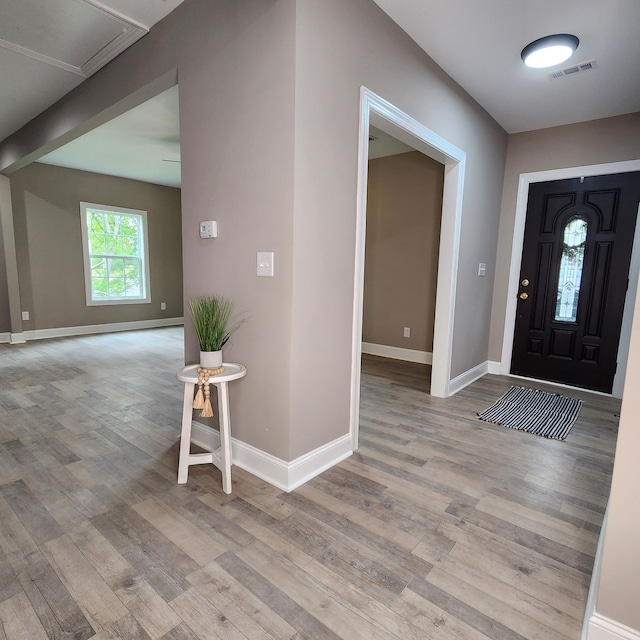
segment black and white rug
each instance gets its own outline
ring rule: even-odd
[[[498,399],[496,403],[486,410],[478,414],[478,418],[491,423],[553,439],[564,440],[567,436],[577,418],[583,401],[558,394],[522,387],[512,386],[508,392]]]

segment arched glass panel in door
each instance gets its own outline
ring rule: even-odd
[[[581,284],[588,227],[587,219],[579,215],[569,219],[564,228],[562,249],[557,288],[557,298],[555,314],[555,320],[562,322],[575,322],[577,317],[577,310]]]

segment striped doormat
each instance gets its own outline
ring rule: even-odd
[[[502,426],[531,433],[545,437],[564,441],[578,416],[583,401],[561,395],[523,387],[512,386],[508,392],[498,399],[496,403],[486,410],[478,415],[479,419]]]

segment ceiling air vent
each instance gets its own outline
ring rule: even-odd
[[[550,79],[554,79],[561,78],[567,76],[574,75],[594,69],[596,69],[598,66],[595,60],[592,60],[570,66],[563,69],[557,70],[549,74]]]

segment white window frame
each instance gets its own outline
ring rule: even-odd
[[[98,306],[128,304],[143,304],[151,302],[148,245],[147,211],[86,202],[80,202],[81,223],[86,305],[90,306]],[[139,216],[141,220],[142,237],[140,241],[142,266],[141,270],[143,291],[140,297],[93,299],[92,291],[91,262],[92,256],[90,252],[87,222],[87,213],[91,210],[98,210],[119,215]]]

